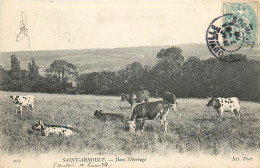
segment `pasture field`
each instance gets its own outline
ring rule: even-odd
[[[44,153],[52,152],[65,153],[79,153],[119,155],[124,154],[128,155],[135,154],[155,154],[164,155],[177,153],[180,154],[190,154],[195,155],[200,153],[212,155],[225,155],[233,152],[250,151],[251,153],[259,151],[260,120],[260,108],[259,103],[241,101],[241,122],[236,121],[234,113],[225,112],[221,124],[217,123],[217,114],[213,108],[206,108],[207,99],[178,99],[177,111],[170,110],[168,117],[169,131],[165,133],[161,131],[159,119],[155,121],[146,121],[143,135],[140,131],[133,133],[129,133],[125,123],[112,121],[102,122],[95,118],[93,114],[96,109],[101,109],[107,113],[120,113],[130,117],[131,113],[130,105],[126,102],[120,102],[120,97],[84,95],[68,95],[54,94],[32,93],[35,97],[35,110],[34,114],[29,107],[24,107],[22,115],[14,113],[15,107],[10,98],[10,95],[28,95],[29,93],[0,92],[0,128],[1,150],[9,154]],[[71,125],[79,130],[79,132],[69,137],[64,137],[56,135],[52,136],[41,136],[40,132],[30,130],[32,124],[36,123],[39,119],[48,124]],[[152,102],[160,99],[151,99]]]

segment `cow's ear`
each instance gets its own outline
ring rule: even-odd
[[[212,99],[212,97],[207,96],[208,99]]]

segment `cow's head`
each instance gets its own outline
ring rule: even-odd
[[[97,110],[94,112],[94,116],[98,118],[101,114],[102,112],[102,110]]]
[[[135,132],[136,128],[136,124],[135,121],[128,121],[127,123],[129,127],[129,131],[131,132]]]
[[[218,107],[216,108],[220,107],[220,103],[218,99],[210,97],[208,97],[209,100],[207,105],[206,106],[208,107],[213,106],[214,107]]]
[[[169,108],[171,108],[175,111],[177,111],[177,103],[173,103],[175,104],[170,104]]]
[[[40,131],[45,129],[45,127],[44,123],[40,120],[35,124],[33,124],[31,128],[33,129],[31,130],[35,130]]]
[[[16,101],[19,96],[14,95],[9,97],[12,99],[13,103],[16,103]]]
[[[212,97],[207,97],[208,99],[208,104],[205,105],[208,107],[213,106],[213,102],[214,98]]]
[[[129,100],[128,99],[128,95],[127,95],[123,93],[122,95],[121,93],[121,102]]]

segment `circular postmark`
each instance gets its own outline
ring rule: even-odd
[[[221,60],[230,62],[239,61],[242,57],[243,59],[243,54],[247,53],[249,49],[252,49],[254,44],[251,40],[251,32],[253,29],[251,24],[245,22],[240,18],[232,14],[225,14],[225,15],[215,18],[210,24],[207,30],[206,36],[206,40],[208,48],[213,55],[217,58]]]

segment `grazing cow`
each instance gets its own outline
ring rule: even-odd
[[[224,111],[227,112],[234,112],[235,115],[238,120],[240,120],[240,106],[239,99],[235,97],[228,98],[224,98],[218,97],[220,98],[209,98],[208,104],[206,106],[208,107],[213,106],[216,110],[218,114],[218,121],[221,122],[222,115]]]
[[[129,122],[127,122],[129,125],[130,131],[132,132],[137,130],[137,128],[136,124],[141,122],[141,130],[143,133],[143,129],[146,118],[148,120],[153,120],[160,116],[160,118],[162,129],[163,127],[165,132],[166,131],[168,130],[167,116],[171,105],[168,101],[161,100],[161,101],[154,102],[150,102],[139,104],[133,109],[133,113]]]
[[[16,109],[15,110],[17,114],[17,107],[19,107],[21,115],[22,113],[22,107],[25,106],[29,106],[34,112],[34,97],[33,95],[23,96],[14,95],[9,97],[13,99],[13,103],[16,105]]]
[[[173,93],[165,91],[162,93],[162,97],[164,101],[165,100],[172,104],[173,109],[176,109],[177,101],[176,102],[176,97]]]
[[[102,121],[115,121],[113,120],[125,122],[129,121],[129,118],[126,117],[120,114],[110,113],[102,113],[102,110],[97,110],[94,112],[94,116],[98,119]]]
[[[121,94],[121,102],[126,101],[130,104],[131,104],[131,109],[132,107],[135,102],[140,103],[143,101],[148,102],[149,102],[149,92],[146,90],[142,90],[144,91],[132,91],[131,93],[127,94]]]
[[[56,134],[65,136],[69,136],[73,134],[74,131],[78,131],[70,126],[56,125],[48,125],[44,123],[43,123],[40,119],[37,123],[32,125],[32,130],[42,131],[41,132],[41,133],[43,136],[47,136],[51,134],[52,136],[52,134]]]

